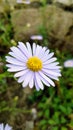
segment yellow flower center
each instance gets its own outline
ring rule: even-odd
[[[38,57],[34,56],[34,57],[29,58],[26,64],[29,69],[33,71],[38,71],[42,69],[42,62]]]

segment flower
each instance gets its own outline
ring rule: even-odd
[[[30,4],[30,0],[17,0],[17,3],[21,4],[20,3],[26,4]]]
[[[66,60],[64,63],[64,67],[73,67],[73,59],[69,59],[71,60]]]
[[[12,130],[12,127],[7,124],[6,123],[5,128],[3,123],[2,122],[0,125],[0,130]]]
[[[28,23],[27,22],[26,27],[30,28],[28,27],[31,27],[31,25],[32,24]]]
[[[17,0],[17,3],[22,3],[22,0]]]
[[[32,35],[31,38],[33,40],[43,40],[43,39],[42,35]]]
[[[58,80],[58,77],[61,76],[60,72],[60,68],[62,67],[58,66],[59,62],[55,61],[58,59],[55,57],[51,57],[55,54],[53,53],[54,52],[50,53],[49,54],[50,50],[46,48],[48,47],[43,47],[35,44],[34,42],[32,45],[32,49],[29,42],[28,43],[27,41],[25,46],[23,42],[18,42],[18,46],[16,47],[11,47],[11,51],[9,53],[10,56],[6,56],[6,61],[10,64],[6,64],[7,68],[8,66],[8,71],[11,72],[18,72],[14,74],[14,77],[19,77],[18,80],[19,83],[22,83],[22,86],[25,87],[28,85],[30,88],[34,88],[32,87],[35,86],[37,90],[44,89],[43,83],[47,86],[51,87],[50,86],[50,85],[55,86],[54,81],[53,83],[52,79],[57,80]]]

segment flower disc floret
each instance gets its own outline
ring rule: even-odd
[[[29,58],[26,64],[27,64],[27,66],[30,70],[34,71],[38,71],[42,69],[42,62],[38,57],[34,56],[34,57]]]

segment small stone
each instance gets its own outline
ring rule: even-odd
[[[37,111],[34,107],[33,109],[32,107],[31,112],[33,120],[36,120],[37,118]]]
[[[34,122],[32,121],[26,121],[26,123],[25,130],[33,130],[34,126]]]
[[[73,4],[73,0],[54,0],[53,3],[57,3],[62,4],[67,6],[71,6]]]

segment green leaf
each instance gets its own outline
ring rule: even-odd
[[[66,121],[65,117],[62,116],[61,119],[60,123],[61,122],[62,123],[66,123],[67,119]]]
[[[53,120],[55,120],[55,123],[57,124],[61,123],[60,122],[59,118],[60,112],[55,112],[53,116]]]
[[[73,128],[73,118],[70,123],[67,125],[71,128]]]
[[[58,130],[58,126],[56,126],[51,129],[53,130]]]
[[[40,123],[41,126],[46,125],[47,121],[45,120],[41,120]]]
[[[69,130],[65,127],[62,127],[61,130]]]
[[[51,119],[47,122],[51,125],[55,125],[57,123],[53,120]]]
[[[46,118],[49,118],[49,113],[50,115],[49,109],[47,109],[44,114],[45,119]]]
[[[61,111],[62,112],[65,114],[67,114],[67,112],[66,107],[65,107],[61,105],[60,104],[59,108]]]

